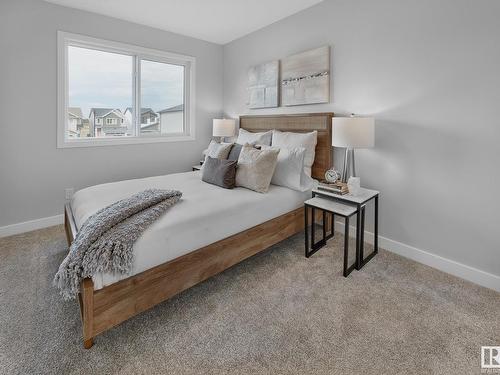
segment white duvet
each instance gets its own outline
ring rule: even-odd
[[[134,261],[132,271],[129,275],[102,273],[93,276],[94,289],[98,289],[151,268],[252,227],[303,206],[303,202],[310,196],[310,191],[303,193],[279,186],[271,185],[267,193],[262,194],[244,188],[226,189],[200,181],[200,172],[188,172],[147,178],[123,181],[93,186],[79,191],[74,195],[71,204],[77,228],[91,215],[110,204],[147,188],[177,189],[183,193],[182,199],[146,230],[134,245]]]

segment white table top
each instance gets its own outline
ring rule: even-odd
[[[317,208],[326,210],[341,215],[346,216],[350,216],[354,214],[357,210],[355,206],[350,205],[341,203],[330,199],[318,197],[315,197],[305,201],[305,204],[316,207]]]
[[[355,196],[350,193],[343,195],[328,192],[328,191],[318,189],[314,189],[312,192],[319,195],[331,197],[340,200],[348,201],[357,204],[362,204],[379,194],[379,191],[363,188],[361,188],[360,192]]]

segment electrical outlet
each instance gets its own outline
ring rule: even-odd
[[[65,191],[65,198],[66,200],[70,200],[72,197],[74,193],[74,189],[72,188],[66,188]]]

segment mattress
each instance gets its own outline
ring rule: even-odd
[[[237,188],[230,190],[206,183],[201,180],[199,171],[195,171],[140,179],[128,180],[98,185],[83,189],[74,194],[71,205],[76,225],[78,230],[86,219],[99,210],[121,199],[129,197],[133,194],[148,188],[173,189],[180,190],[183,194],[182,199],[147,229],[136,242],[133,249],[134,259],[131,273],[127,274],[100,273],[93,276],[94,289],[99,289],[125,278],[129,277],[262,223],[303,206],[303,202],[310,197],[310,192],[299,192],[283,187],[272,185],[267,193],[259,193],[243,188]]]

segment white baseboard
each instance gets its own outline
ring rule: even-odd
[[[379,247],[407,258],[434,268],[477,284],[500,292],[500,276],[492,274],[431,253],[379,235]],[[374,236],[373,232],[365,231],[365,242],[373,244]],[[344,231],[344,222],[335,222],[336,230]],[[350,225],[350,235],[354,237],[356,232],[355,227]]]
[[[14,224],[6,226],[0,227],[0,238],[13,235],[31,231],[48,227],[56,225],[62,224],[64,220],[64,214],[42,218]]]

